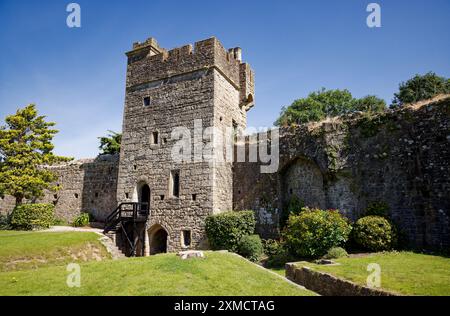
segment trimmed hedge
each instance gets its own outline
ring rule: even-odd
[[[348,253],[347,252],[344,248],[340,247],[333,247],[332,249],[331,247],[323,257],[325,259],[337,259],[345,257],[348,257]]]
[[[54,220],[54,204],[23,204],[15,207],[11,214],[11,218],[10,221],[11,225],[14,229],[25,230],[48,228],[53,224]]]
[[[330,248],[343,245],[347,240],[351,231],[351,227],[343,216],[336,210],[324,210],[303,208],[300,215],[290,215],[284,235],[288,249],[294,255],[300,257],[315,258],[325,255]]]
[[[263,245],[261,239],[258,235],[245,235],[247,236],[243,236],[239,242],[238,247],[238,253],[244,257],[254,262],[258,261],[261,257],[263,254]]]
[[[367,217],[360,218],[354,225],[352,232],[352,237],[355,243],[367,250],[374,251],[392,250],[397,244],[397,233],[394,225],[392,225],[386,218],[379,216],[365,216]]]
[[[213,250],[227,250],[237,252],[239,243],[242,237],[248,235],[252,235],[254,232],[256,223],[253,211],[227,211],[219,214],[208,216],[205,221],[205,227],[206,233],[209,243]]]

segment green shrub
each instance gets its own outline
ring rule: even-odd
[[[10,221],[10,216],[6,214],[0,214],[0,230],[8,230],[12,229],[12,227]]]
[[[395,227],[385,218],[378,216],[367,216],[358,220],[353,227],[352,234],[352,238],[354,239],[355,243],[367,250],[374,251],[380,251],[389,250],[395,247],[397,242],[397,235]]]
[[[206,218],[205,225],[206,234],[210,245],[214,250],[218,250],[222,249],[236,252],[238,249],[238,244],[243,236],[250,235],[254,233],[256,223],[253,211],[229,211],[218,214],[209,216]]]
[[[389,207],[386,202],[371,202],[367,207],[364,213],[366,217],[367,216],[375,216],[388,217]]]
[[[324,210],[304,208],[300,214],[290,216],[287,226],[284,233],[286,244],[290,252],[296,256],[303,257],[311,257],[311,258],[323,256],[330,248],[342,245],[347,241],[351,228],[346,219],[336,210]]]
[[[273,267],[282,267],[288,262],[295,261],[295,258],[290,254],[286,248],[285,244],[281,241],[270,239],[263,241],[264,252],[267,256],[267,261],[266,259],[265,265],[270,268]]]
[[[263,253],[263,245],[261,239],[258,235],[247,235],[242,237],[238,244],[238,253],[248,259],[254,262],[258,261],[261,257]]]
[[[55,226],[65,226],[69,223],[65,220],[60,218],[55,218],[52,225]]]
[[[280,220],[280,223],[281,227],[285,227],[287,221],[290,215],[298,215],[304,207],[304,203],[295,195],[293,195],[289,200],[288,204],[287,205],[282,213]]]
[[[331,247],[323,257],[325,259],[337,259],[345,257],[348,257],[348,253],[347,252],[344,248],[340,247]]]
[[[77,216],[74,220],[72,224],[72,226],[77,227],[81,227],[88,226],[90,221],[90,215],[87,213],[81,213],[81,214]]]
[[[53,224],[54,220],[54,205],[50,204],[23,204],[15,207],[11,214],[11,224],[14,229],[27,230],[37,229],[48,228]]]

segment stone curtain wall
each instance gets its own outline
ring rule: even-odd
[[[278,234],[278,221],[281,213],[294,194],[307,205],[339,209],[352,220],[358,219],[370,202],[385,202],[390,208],[390,216],[406,236],[408,245],[418,249],[448,250],[450,246],[450,128],[449,124],[450,100],[449,96],[420,105],[414,105],[371,118],[361,115],[284,129],[280,132],[280,166],[277,174],[260,174],[258,164],[236,163],[234,167],[234,209],[253,209],[257,211],[260,232],[269,237]]]
[[[54,166],[48,167],[57,174],[58,178],[55,184],[61,188],[58,192],[46,192],[45,196],[37,202],[49,203],[53,203],[55,206],[56,217],[70,222],[82,212],[87,212],[93,215],[96,220],[102,221],[117,205],[116,195],[117,185],[118,163],[118,156],[112,156],[106,155],[93,159],[89,159],[79,160]],[[14,207],[14,198],[5,196],[5,200],[0,200],[0,209],[2,213],[6,213],[11,212]]]

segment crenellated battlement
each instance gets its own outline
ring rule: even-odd
[[[160,47],[155,38],[149,38],[143,43],[137,42],[133,44],[133,49],[126,53],[128,60],[127,83],[127,88],[152,82],[168,78],[179,75],[209,68],[213,68],[220,72],[240,93],[241,105],[248,109],[253,105],[254,87],[254,76],[253,72],[248,64],[242,62],[242,50],[238,47],[226,50],[217,38],[213,37],[198,42],[169,50]]]

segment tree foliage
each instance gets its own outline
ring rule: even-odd
[[[113,131],[108,131],[109,133],[108,135],[103,137],[99,137],[100,141],[100,145],[99,148],[101,151],[100,155],[111,154],[116,154],[120,152],[120,150],[122,135],[121,133],[117,133]]]
[[[439,94],[446,94],[450,93],[450,78],[441,77],[437,75],[433,72],[429,72],[424,75],[416,75],[412,78],[404,82],[399,85],[399,91],[394,94],[394,98],[391,105],[391,108],[399,107],[407,103],[412,103],[431,98]]]
[[[320,90],[309,94],[308,97],[294,101],[291,105],[282,109],[280,116],[275,123],[275,125],[282,126],[287,126],[295,124],[301,124],[313,121],[319,121],[329,117],[333,117],[358,111],[371,112],[380,112],[386,109],[385,101],[374,96],[369,96],[359,99],[353,98],[352,94],[347,90],[328,90],[324,88]]]
[[[43,168],[44,165],[50,165],[58,162],[70,160],[72,158],[57,156],[53,154],[54,145],[52,143],[53,137],[58,131],[52,128],[56,123],[45,121],[45,116],[39,116],[34,104],[30,104],[24,108],[17,110],[16,114],[7,116],[5,121],[6,125],[0,127],[0,195],[8,194],[15,197],[17,205],[21,203],[24,198],[34,200],[42,196],[45,189],[57,190],[58,189],[50,184],[56,180],[56,176],[52,171],[47,168]]]

